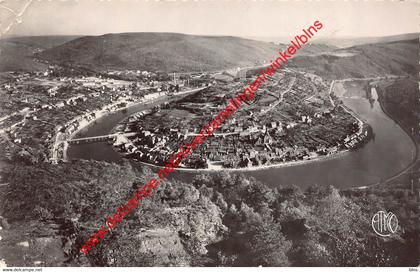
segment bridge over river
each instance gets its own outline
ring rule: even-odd
[[[120,140],[124,141],[127,137],[134,136],[139,133],[135,132],[131,132],[129,133],[119,133],[104,135],[88,137],[78,138],[67,140],[67,143],[72,144],[80,144],[96,142],[101,142],[111,140],[117,141]]]

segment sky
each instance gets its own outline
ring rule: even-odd
[[[52,0],[33,0],[21,17],[21,23],[14,23],[7,32],[8,35],[100,35],[108,33],[133,32],[173,32],[203,35],[225,35],[247,37],[283,37],[292,36],[311,25],[317,20],[322,22],[324,27],[320,37],[356,37],[383,36],[414,32],[419,32],[419,3],[412,1],[331,1],[327,0],[317,1],[302,0],[304,1],[258,0],[254,1],[238,0],[161,1],[97,0]],[[17,13],[24,0],[5,0],[1,5],[6,6],[15,5],[14,9]],[[3,9],[0,14],[5,16],[8,11]],[[6,26],[3,22],[2,29]]]

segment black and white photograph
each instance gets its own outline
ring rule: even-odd
[[[270,0],[163,0],[0,0],[0,271],[99,271],[105,267],[111,271],[141,270],[164,267],[200,270],[268,269],[272,267],[302,271],[338,271],[348,268],[420,272],[420,102],[419,67],[420,1]]]

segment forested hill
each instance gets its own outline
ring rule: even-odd
[[[5,39],[0,41],[0,48],[3,52],[0,56],[0,71],[44,69],[47,65],[41,61],[53,64],[73,64],[97,71],[131,69],[172,72],[193,71],[208,71],[266,63],[275,58],[279,49],[285,50],[286,45],[228,36],[202,36],[171,33],[120,33],[97,36],[86,36],[82,37],[62,36],[22,37]],[[308,44],[300,50],[299,55],[289,61],[288,65],[294,67],[312,71],[329,79],[373,76],[391,74],[416,74],[419,44],[416,39],[407,40],[407,36],[400,36],[403,40],[383,42],[353,46],[348,48],[340,49],[319,44]],[[41,62],[32,61],[34,57],[40,59]]]
[[[329,53],[306,56],[298,56],[289,62],[290,66],[312,71],[319,75],[329,79],[335,79],[355,77],[366,77],[383,76],[391,74],[396,75],[416,75],[418,68],[418,60],[419,44],[418,40],[405,40],[383,43],[360,45],[334,51]]]
[[[53,48],[44,51],[36,55],[39,58],[55,63],[72,63],[84,65],[90,68],[99,70],[112,69],[135,69],[157,71],[185,71],[216,70],[224,68],[230,68],[240,65],[253,65],[258,62],[265,62],[271,60],[280,46],[270,43],[228,36],[201,36],[172,33],[121,33],[119,34],[108,34],[100,36],[92,36],[82,37]]]
[[[22,70],[29,71],[46,69],[47,65],[34,61],[33,54],[59,45],[79,37],[80,36],[55,35],[57,36],[34,36],[12,37],[0,39],[0,72],[7,71],[18,71]]]
[[[45,261],[45,265],[56,266],[68,265],[75,266],[282,266],[417,266],[419,253],[419,214],[417,194],[411,194],[408,189],[374,187],[364,190],[339,190],[332,187],[312,186],[304,191],[295,186],[281,186],[270,188],[253,178],[221,172],[216,175],[198,175],[187,181],[168,181],[161,184],[150,200],[146,200],[91,252],[87,257],[79,253],[80,247],[116,208],[129,198],[137,188],[147,182],[152,173],[149,169],[138,170],[127,162],[120,165],[93,161],[76,161],[68,164],[52,165],[48,164],[26,165],[17,164],[4,180],[9,186],[1,192],[3,196],[0,200],[0,212],[11,224],[10,229],[2,232],[3,239],[0,248],[8,265],[15,266],[31,265],[34,260]],[[371,224],[372,215],[381,210],[391,211],[397,216],[400,227],[396,234],[387,238],[381,238],[373,232]],[[19,244],[24,239],[31,245],[43,244],[42,249],[34,251],[23,250]],[[12,241],[11,237],[23,234]]]

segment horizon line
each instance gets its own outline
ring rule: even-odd
[[[51,34],[29,35],[18,35],[20,34],[14,35],[4,35],[0,39],[1,40],[13,38],[28,37],[42,37],[67,36],[90,37],[98,37],[107,35],[118,34],[124,34],[147,33],[173,34],[187,35],[191,36],[214,37],[235,37],[248,39],[251,38],[274,38],[289,39],[291,36],[251,36],[220,34],[194,34],[178,32],[154,31],[153,32],[143,31],[135,32],[137,31],[131,31],[127,32],[112,32],[100,34]],[[354,36],[342,35],[336,36],[322,36],[317,39],[327,39],[331,38],[338,39],[344,39],[367,38],[380,38],[396,36],[405,35],[413,35],[415,34],[420,36],[420,32],[405,32],[403,33],[386,35],[382,36]]]

